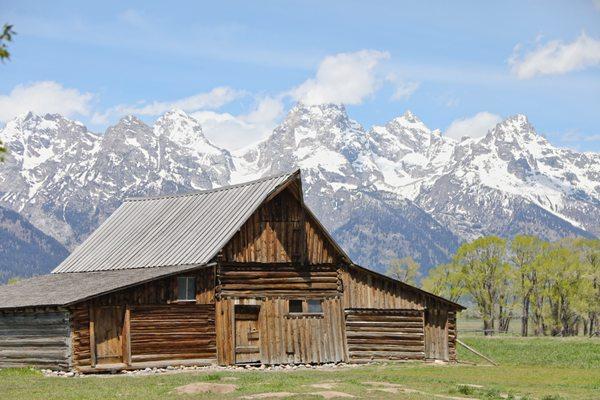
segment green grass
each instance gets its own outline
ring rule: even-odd
[[[332,370],[256,371],[212,371],[142,376],[98,376],[79,378],[45,377],[35,370],[23,369],[0,370],[0,399],[208,399],[235,399],[247,394],[284,391],[303,394],[293,399],[320,399],[308,393],[324,389],[311,388],[310,384],[333,381],[338,382],[333,390],[352,394],[360,398],[389,399],[432,399],[434,394],[467,398],[488,399],[514,398],[546,400],[573,399],[600,399],[600,340],[577,338],[562,339],[554,338],[498,338],[464,337],[464,341],[500,363],[500,367],[463,365],[433,365],[420,363],[382,364]],[[232,394],[220,395],[210,394],[176,395],[174,388],[194,382],[231,383],[238,385],[238,390]],[[413,391],[394,394],[369,390],[368,381],[395,383]],[[459,359],[480,362],[459,346]],[[222,378],[226,377],[235,377],[235,382]]]

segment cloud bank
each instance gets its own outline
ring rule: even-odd
[[[19,115],[24,114],[30,111],[38,114],[53,113],[59,113],[70,118],[77,115],[88,116],[91,111],[91,105],[94,95],[90,93],[83,93],[76,89],[66,88],[57,82],[49,81],[41,81],[28,84],[17,85],[7,95],[0,95],[0,121],[5,122]]]
[[[381,61],[391,58],[389,53],[375,50],[362,50],[354,53],[344,53],[328,56],[320,63],[315,77],[307,80],[291,90],[289,94],[293,99],[307,104],[340,103],[352,105],[360,104],[368,97],[374,94],[381,85],[383,81],[379,75],[377,68]]]
[[[541,75],[558,75],[591,67],[600,65],[600,40],[589,37],[585,33],[581,33],[581,35],[573,41],[568,43],[558,40],[551,41],[543,45],[539,45],[533,50],[522,55],[521,52],[523,46],[519,44],[515,47],[509,61],[512,73],[521,79],[529,79]]]
[[[462,118],[453,121],[445,132],[445,135],[454,139],[460,140],[464,137],[478,138],[483,136],[491,129],[503,119],[500,116],[489,112],[480,112],[471,117]]]

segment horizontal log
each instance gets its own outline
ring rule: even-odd
[[[215,308],[215,304],[207,304],[185,303],[179,303],[177,304],[142,304],[131,307],[131,312],[153,312],[159,310],[163,310],[167,311],[171,310],[178,311],[182,311],[186,309],[191,310],[195,310],[199,312],[203,311],[207,312]]]
[[[401,345],[379,344],[360,344],[348,343],[348,350],[353,352],[356,351],[375,351],[398,352],[424,352],[424,343],[420,343],[416,345]]]
[[[381,351],[353,351],[349,353],[351,358],[360,358],[367,359],[371,358],[382,359],[424,359],[425,355],[423,351],[408,352],[404,351],[403,352]]]
[[[401,321],[374,320],[346,320],[346,324],[352,326],[376,326],[378,325],[382,327],[401,327],[406,326],[419,327],[423,328],[424,324],[423,321],[414,321],[409,320]]]
[[[173,360],[196,359],[202,359],[215,358],[216,354],[216,350],[215,352],[196,353],[178,354],[156,354],[132,355],[132,362],[160,361],[163,360]]]
[[[312,271],[308,272],[296,271],[225,271],[220,274],[219,278],[221,282],[232,279],[281,279],[283,278],[288,279],[301,277],[302,278],[333,278],[338,279],[338,273],[335,271]]]
[[[0,368],[15,368],[34,367],[58,369],[65,369],[69,367],[69,365],[66,359],[34,359],[36,358],[13,360],[7,360],[0,357]]]
[[[20,337],[6,338],[0,339],[0,349],[10,347],[25,347],[29,346],[44,347],[54,347],[67,346],[68,336],[58,336],[56,337]]]
[[[188,350],[191,352],[198,351],[202,351],[207,348],[213,348],[216,344],[216,339],[211,341],[182,342],[175,342],[170,344],[166,343],[131,343],[132,352],[139,354],[155,352],[173,352],[173,350],[181,349]]]
[[[303,297],[310,298],[339,297],[341,297],[341,295],[336,288],[335,290],[308,289],[300,290],[272,290],[268,291],[258,290],[223,290],[219,292],[222,298],[232,297],[233,298],[242,298],[246,297],[251,298],[286,297],[293,298]]]
[[[423,322],[423,317],[417,316],[392,316],[370,315],[346,315],[346,321],[360,321],[369,322],[373,321],[384,322]]]
[[[415,334],[416,333],[396,332],[355,332],[351,330],[347,331],[347,338],[386,338],[409,339],[413,338],[418,339],[422,339],[424,335],[423,333],[419,333]]]
[[[0,350],[0,359],[4,358],[17,359],[29,358],[44,359],[60,359],[68,357],[68,348],[64,348],[50,349],[45,349],[41,350],[36,348],[22,348],[7,350]]]
[[[407,328],[388,327],[366,326],[347,326],[347,332],[357,332],[355,333],[366,332],[380,333],[393,332],[391,333],[400,332],[410,334],[419,333],[423,333],[423,327]]]
[[[189,332],[186,330],[185,332],[179,331],[172,332],[156,331],[132,331],[132,337],[134,333],[136,338],[148,338],[146,339],[154,338],[159,339],[164,338],[168,339],[174,335],[181,337],[206,337],[215,336],[214,328],[211,330],[207,330],[203,332]]]
[[[258,291],[263,290],[276,290],[280,289],[285,290],[303,290],[307,289],[316,290],[337,290],[337,284],[325,283],[314,283],[310,282],[306,283],[274,283],[270,284],[257,282],[253,282],[251,285],[252,290]],[[247,290],[249,286],[248,282],[241,284],[232,284],[222,285],[223,290]]]

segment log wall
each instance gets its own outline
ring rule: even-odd
[[[167,277],[104,295],[91,300],[79,303],[71,307],[71,319],[70,323],[72,348],[72,366],[80,369],[91,368],[93,352],[91,346],[90,311],[100,307],[114,306],[127,308],[130,320],[139,327],[139,319],[131,320],[132,315],[135,319],[142,314],[141,309],[145,307],[163,317],[176,319],[177,309],[189,311],[190,303],[177,303],[177,276],[196,276],[196,303],[190,306],[198,306],[206,304],[208,308],[203,313],[206,319],[201,322],[214,332],[214,317],[210,318],[206,317],[207,310],[211,309],[214,316],[215,274],[215,267],[207,267],[188,273]],[[124,360],[136,363],[141,362],[146,359],[158,362],[165,353],[171,359],[176,353],[167,353],[172,350],[161,349],[158,342],[147,350],[140,348],[141,342],[150,340],[148,335],[144,338],[131,343],[136,346],[132,351],[133,360]],[[216,350],[211,349],[214,343],[208,349],[202,348],[200,352],[193,349],[186,355],[182,355],[181,360],[203,358],[214,359]],[[180,339],[185,335],[177,336],[175,325],[184,320],[174,321],[164,323],[171,324],[170,334],[176,334],[170,339]],[[152,352],[152,348],[160,350],[158,355]],[[162,337],[158,329],[155,338]],[[165,312],[170,307],[173,313]],[[181,326],[183,333],[185,333],[185,326]],[[197,340],[205,340],[204,336]],[[153,319],[147,316],[148,321]]]
[[[425,310],[425,357],[429,359],[436,359],[448,361],[456,361],[455,347],[456,333],[455,324],[456,310],[454,306],[443,300],[413,287],[367,271],[351,266],[345,266],[340,273],[343,289],[342,304],[345,309],[362,308]],[[448,327],[446,323],[446,316],[448,316]]]
[[[457,361],[456,343],[457,335],[457,329],[456,312],[452,311],[448,313],[448,339],[449,357],[449,361],[453,362]]]
[[[337,252],[315,220],[310,215],[306,213],[302,205],[290,190],[286,189],[258,209],[242,227],[225,247],[223,251],[224,261],[239,262],[284,263],[317,264],[338,262]]]
[[[69,315],[65,310],[53,309],[34,309],[30,310],[8,311],[0,311],[0,368],[33,366],[43,368],[68,369],[70,365],[70,336]]]
[[[71,329],[72,333],[71,337],[72,355],[72,363],[73,367],[78,368],[89,366],[91,365],[90,331],[90,317],[88,304],[81,304],[71,309]]]
[[[312,265],[302,266],[288,263],[270,264],[251,263],[253,264],[225,263],[219,265],[216,291],[218,296],[225,297],[248,297],[301,296],[307,298],[317,297],[322,298],[332,296],[338,296],[341,289],[341,280],[336,266],[332,264]]]
[[[130,317],[130,335],[131,363],[192,359],[201,360],[206,363],[216,361],[216,343],[215,336],[214,304],[190,305],[136,306],[131,308]]]
[[[423,310],[347,309],[345,313],[346,321],[346,332],[349,360],[356,362],[395,360],[425,360],[424,323]]]

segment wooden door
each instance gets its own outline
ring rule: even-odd
[[[425,313],[425,355],[426,359],[449,361],[448,335],[448,330],[447,326],[448,318],[447,310],[439,309],[428,309]]]
[[[260,305],[235,305],[235,360],[236,364],[260,363],[261,360],[260,353],[259,314],[260,310]]]
[[[123,331],[125,312],[125,307],[96,307],[93,311],[96,364],[100,364],[123,363]]]

